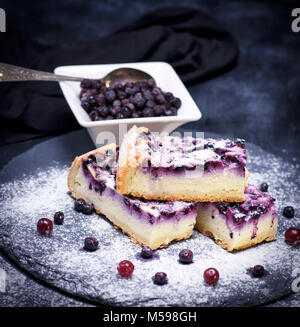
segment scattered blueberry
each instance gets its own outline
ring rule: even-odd
[[[82,207],[82,213],[89,215],[93,213],[94,212],[94,208],[92,204],[84,204]]]
[[[269,191],[268,190],[268,184],[264,182],[264,184],[263,182],[260,186],[260,191],[265,192]]]
[[[153,254],[153,252],[151,248],[147,246],[143,246],[141,252],[141,256],[146,259],[152,258]]]
[[[37,225],[37,230],[41,235],[46,236],[50,236],[53,229],[53,224],[51,220],[47,218],[42,218],[38,220]]]
[[[84,245],[85,249],[91,251],[95,251],[98,247],[99,243],[97,239],[93,237],[87,237],[86,239],[85,237]]]
[[[76,199],[74,205],[74,209],[78,212],[82,212],[83,208],[83,204],[84,205],[86,204],[85,200],[80,198],[81,199]]]
[[[163,272],[158,272],[153,276],[152,280],[153,279],[154,284],[161,285],[167,284],[168,281],[167,274]]]
[[[54,216],[54,223],[58,225],[62,225],[64,221],[64,213],[61,211],[59,211],[55,213]]]
[[[261,265],[255,265],[255,266],[248,269],[247,268],[247,273],[251,276],[256,278],[260,278],[269,274],[269,272]]]
[[[295,213],[295,211],[293,207],[291,206],[288,206],[284,207],[283,211],[283,215],[288,218],[293,218]]]
[[[256,265],[253,267],[252,274],[255,277],[261,277],[263,276],[265,271],[263,266],[261,265]]]
[[[117,268],[118,272],[122,277],[126,277],[126,278],[131,276],[134,270],[134,266],[131,262],[127,260],[124,260],[119,263]]]
[[[191,250],[187,249],[184,249],[180,251],[179,256],[179,261],[182,263],[191,263],[193,260],[193,252]]]

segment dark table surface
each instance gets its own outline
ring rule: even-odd
[[[299,61],[300,53],[300,33],[294,33],[291,28],[292,19],[291,10],[297,6],[295,1],[211,1],[176,1],[177,5],[199,8],[222,22],[235,35],[240,47],[240,57],[238,66],[233,70],[221,76],[188,88],[204,116],[199,122],[190,123],[188,127],[200,131],[218,133],[225,137],[241,137],[260,146],[264,149],[299,165],[300,151],[299,141],[300,117],[299,103],[300,69]],[[28,6],[23,1],[16,4],[13,0],[6,4],[10,9],[16,6],[19,15],[30,17],[35,13],[35,25],[28,25],[27,32],[34,38],[43,37],[45,41],[52,45],[56,44],[66,46],[75,40],[80,44],[81,40],[98,38],[115,29],[121,25],[155,8],[175,4],[172,0],[150,1],[131,1],[121,0],[102,2],[94,0],[84,3],[84,10],[80,10],[78,4],[65,0],[63,6],[56,7],[45,2],[35,8]],[[7,280],[6,293],[0,293],[0,306],[86,306],[93,305],[71,297],[34,279],[14,265],[4,254],[0,252],[0,268],[6,272]],[[45,137],[0,147],[0,169],[12,158],[52,136]],[[267,305],[276,306],[300,306],[299,293]],[[70,33],[70,38],[61,40],[57,30],[46,27],[61,23]],[[101,30],[98,29],[99,21],[101,21]]]

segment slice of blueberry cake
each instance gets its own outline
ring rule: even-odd
[[[195,228],[204,234],[213,238],[222,247],[229,251],[246,248],[264,241],[271,241],[276,239],[275,235],[277,231],[277,212],[274,203],[274,198],[249,184],[245,191],[246,200],[242,203],[231,202],[205,203],[200,203]]]
[[[215,202],[219,201],[240,202],[245,200],[244,192],[248,175],[246,168],[246,153],[244,140],[233,141],[218,139],[204,139],[189,137],[182,138],[167,136],[161,136],[155,133],[150,133],[147,128],[134,126],[125,136],[120,151],[117,175],[117,191],[122,194],[129,194],[134,196],[157,200]]]
[[[121,228],[123,232],[129,235],[132,241],[142,245],[146,245],[154,249],[165,247],[174,240],[179,240],[188,238],[191,236],[195,223],[197,212],[197,205],[191,202],[165,202],[151,201],[120,195],[116,190],[115,177],[116,179],[116,162],[118,155],[118,148],[115,144],[110,144],[76,158],[71,167],[68,178],[68,186],[75,198],[83,198],[88,204],[92,203],[97,213],[105,215],[117,228]]]

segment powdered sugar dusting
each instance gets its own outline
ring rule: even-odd
[[[0,213],[0,246],[23,267],[35,275],[60,288],[80,296],[109,304],[135,306],[181,305],[186,306],[216,306],[249,305],[267,302],[289,293],[292,279],[292,269],[300,262],[295,259],[299,249],[291,247],[284,242],[283,233],[286,228],[299,225],[297,218],[299,212],[299,187],[297,178],[299,171],[295,164],[286,162],[279,158],[265,152],[252,145],[248,150],[248,168],[251,173],[250,183],[257,186],[262,182],[269,183],[269,193],[276,198],[275,204],[279,211],[279,223],[278,240],[233,253],[228,253],[208,238],[195,231],[190,239],[174,243],[167,248],[158,251],[160,259],[147,262],[142,262],[136,259],[136,253],[140,251],[140,246],[130,243],[129,238],[116,229],[106,220],[95,214],[89,216],[73,211],[73,198],[68,195],[67,182],[68,166],[62,165],[51,166],[11,182],[4,183],[0,187],[1,204]],[[53,235],[49,238],[41,237],[36,231],[37,220],[42,217],[53,218],[54,213],[59,210],[65,211],[65,223],[61,226],[54,225]],[[117,275],[117,264],[124,259],[131,260],[135,266],[133,276],[129,279],[123,279]],[[220,280],[215,287],[205,285],[202,272],[209,267],[215,267],[220,272]],[[246,273],[247,268],[261,263],[271,274],[262,278],[252,278]],[[88,236],[93,236],[99,239],[100,249],[90,254],[83,249],[83,239]],[[194,264],[184,265],[178,262],[178,252],[184,248],[190,248],[194,253]],[[169,284],[162,286],[153,285],[151,278],[158,271],[164,271],[168,274]],[[284,205],[293,205],[296,210],[296,217],[292,219],[283,218],[281,213]]]

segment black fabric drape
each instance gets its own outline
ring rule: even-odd
[[[124,26],[113,33],[95,41],[77,44],[64,48],[55,48],[23,38],[22,29],[17,28],[9,33],[1,33],[0,37],[6,46],[1,48],[0,60],[5,62],[39,70],[52,71],[57,65],[98,64],[143,61],[166,61],[172,65],[187,86],[219,75],[233,67],[237,61],[238,53],[238,47],[232,35],[211,17],[193,8],[161,8],[142,17],[135,21]],[[78,125],[63,96],[57,83],[49,82],[21,82],[17,83],[6,83],[0,84],[0,144],[10,143],[49,133],[55,133],[77,129]]]

